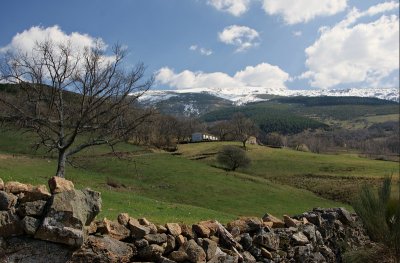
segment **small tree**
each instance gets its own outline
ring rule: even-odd
[[[125,70],[122,63],[126,55],[125,51],[118,45],[114,47],[112,56],[106,56],[104,47],[99,44],[94,47],[82,49],[74,48],[71,43],[63,43],[59,44],[49,41],[38,43],[30,54],[19,52],[9,52],[3,56],[0,66],[0,81],[14,84],[15,94],[0,94],[0,105],[3,109],[0,113],[0,119],[18,126],[23,129],[37,134],[39,139],[37,146],[44,146],[50,151],[55,151],[58,155],[58,164],[56,176],[65,177],[65,165],[68,157],[88,147],[105,144],[113,147],[117,142],[128,139],[136,128],[151,114],[147,111],[135,109],[134,104],[140,96],[152,86],[153,78],[143,81],[145,69],[144,64],[139,64],[131,70]]]
[[[221,151],[221,152],[218,153],[217,158],[218,163],[219,163],[228,170],[231,171],[235,171],[237,168],[242,167],[247,167],[250,165],[251,161],[246,154],[246,152],[242,149],[236,146],[224,146]]]
[[[398,197],[392,195],[391,187],[392,183],[392,179],[386,177],[377,195],[370,186],[363,187],[359,197],[353,205],[354,209],[361,219],[369,235],[373,241],[378,242],[383,245],[380,251],[370,250],[369,253],[362,251],[368,257],[374,257],[370,254],[376,251],[380,256],[384,254],[388,256],[396,262],[400,262],[400,192]],[[360,258],[360,254],[355,256]],[[400,188],[400,180],[399,182],[399,190]]]
[[[243,148],[246,148],[246,143],[249,138],[257,133],[257,129],[255,124],[252,120],[248,118],[242,113],[238,113],[234,114],[231,120],[232,131],[236,139],[243,143]]]

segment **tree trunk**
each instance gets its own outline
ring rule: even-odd
[[[64,178],[65,178],[65,167],[66,159],[67,155],[66,155],[65,151],[59,151],[58,162],[57,170],[56,175],[57,176]]]

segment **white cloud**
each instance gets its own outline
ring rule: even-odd
[[[251,28],[244,26],[232,25],[227,27],[221,32],[219,34],[219,40],[224,43],[232,45],[237,46],[236,52],[241,52],[258,45],[259,43],[259,33],[255,30]]]
[[[198,51],[201,55],[208,56],[212,55],[213,53],[212,49],[208,49],[206,48],[200,47],[197,45],[191,45],[189,48],[189,50],[194,51]]]
[[[262,63],[255,66],[249,66],[242,70],[237,72],[232,76],[222,72],[205,73],[203,72],[194,72],[187,70],[177,73],[167,67],[161,68],[156,74],[156,83],[159,85],[167,85],[176,89],[197,89],[195,88],[208,89],[218,91],[223,90],[227,91],[240,90],[245,91],[248,89],[256,89],[261,93],[269,93],[269,91],[279,91],[286,90],[285,82],[289,80],[289,74],[285,72],[277,66],[274,66],[267,63]]]
[[[283,16],[285,23],[290,24],[295,24],[300,23],[307,22],[313,19],[318,16],[328,16],[333,15],[342,11],[347,7],[347,0],[281,0],[263,0],[263,8],[267,14],[274,15],[279,15]]]
[[[239,16],[247,12],[248,8],[249,8],[250,0],[208,0],[207,3],[212,6],[218,10],[222,11],[227,12],[235,16]]]
[[[302,36],[302,31],[293,31],[292,34],[293,32],[293,36],[298,37]]]
[[[70,43],[74,50],[82,50],[86,47],[95,47],[96,45],[100,45],[104,48],[106,48],[105,43],[99,38],[95,38],[88,35],[75,32],[67,34],[60,29],[56,24],[55,26],[45,28],[38,26],[34,26],[29,29],[15,35],[12,39],[11,43],[4,47],[0,49],[1,52],[18,50],[27,53],[31,53],[33,50],[37,42],[43,42],[48,40],[52,41],[56,44],[65,44]]]
[[[328,88],[336,85],[350,83],[364,83],[363,85],[376,87],[384,84],[386,78],[388,77],[399,69],[399,17],[395,15],[383,15],[379,18],[375,20],[363,23],[356,23],[359,18],[367,16],[373,16],[383,12],[397,9],[399,4],[392,2],[375,5],[363,12],[353,9],[344,20],[331,28],[325,27],[320,30],[321,34],[314,44],[307,48],[305,51],[307,57],[306,64],[308,71],[303,73],[301,77],[309,79],[312,87]]]

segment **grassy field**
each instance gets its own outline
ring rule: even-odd
[[[397,179],[399,175],[399,162],[394,162],[373,160],[360,157],[355,154],[318,154],[296,151],[288,149],[279,149],[260,146],[249,145],[247,148],[247,153],[252,160],[252,164],[249,168],[243,169],[239,169],[240,172],[250,175],[267,179],[278,184],[283,184],[290,185],[297,188],[306,189],[326,198],[343,202],[350,203],[361,186],[365,184],[379,185],[382,180],[385,176],[392,176]],[[186,158],[198,159],[211,166],[216,166],[215,155],[223,145],[230,144],[241,145],[237,143],[218,142],[216,143],[205,143],[186,145],[180,145],[179,150]],[[397,191],[396,187],[393,191]]]
[[[173,155],[168,153],[155,152],[128,144],[124,144],[117,147],[120,158],[108,152],[108,148],[100,147],[82,153],[73,159],[74,167],[68,165],[66,177],[74,182],[77,188],[89,187],[102,192],[103,202],[103,210],[99,217],[115,218],[118,213],[127,212],[136,217],[146,217],[155,222],[179,221],[189,223],[207,219],[216,219],[226,222],[240,216],[261,216],[267,212],[280,216],[284,214],[296,214],[317,207],[343,206],[343,204],[322,198],[309,191],[271,182],[264,178],[253,176],[243,173],[228,173],[223,170],[213,167],[206,163],[188,159],[184,156]],[[0,135],[0,177],[5,181],[14,180],[34,184],[46,184],[48,178],[55,174],[56,161],[42,151],[34,153],[28,146],[32,140],[27,134],[21,134],[10,131]]]

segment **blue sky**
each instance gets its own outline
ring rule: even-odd
[[[148,73],[154,73],[157,77],[156,88],[180,89],[197,88],[229,87],[242,89],[258,87],[266,90],[361,87],[398,87],[399,53],[399,1],[359,0],[147,0],[120,0],[116,1],[94,0],[76,1],[24,0],[4,0],[2,4],[2,14],[0,18],[0,50],[22,46],[29,49],[24,43],[30,39],[39,39],[44,35],[51,36],[63,34],[67,37],[76,32],[74,41],[90,41],[95,38],[100,38],[107,44],[120,43],[128,46],[130,53],[127,62],[133,64],[142,60],[147,66]]]

